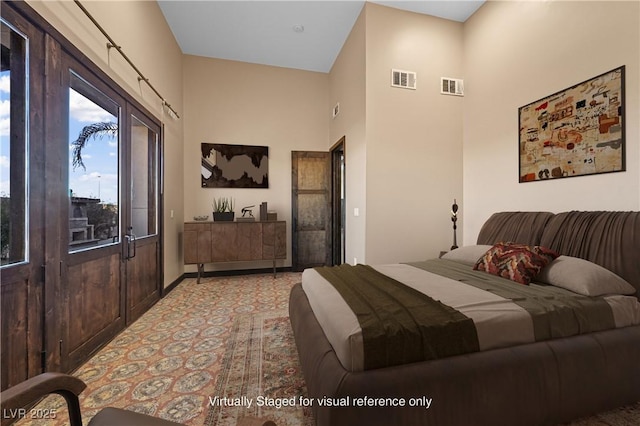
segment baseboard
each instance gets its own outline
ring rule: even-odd
[[[170,284],[162,290],[162,297],[164,297],[177,287],[185,278],[185,274],[183,274],[180,276]]]
[[[210,271],[202,273],[201,277],[214,277],[235,276],[248,275],[269,274],[273,274],[273,268],[257,268],[255,269],[229,270]],[[197,278],[197,272],[185,272],[169,285],[163,289],[162,297],[164,297],[177,287],[185,278]],[[292,267],[276,267],[276,273],[287,272],[291,272],[293,271]]]

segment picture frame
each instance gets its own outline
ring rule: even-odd
[[[625,171],[625,140],[624,91],[625,67],[621,66],[524,106],[518,108],[519,128],[519,183],[605,173]]]
[[[238,145],[224,144],[201,143],[201,187],[206,188],[269,188],[268,174],[269,146]]]

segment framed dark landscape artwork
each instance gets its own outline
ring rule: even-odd
[[[626,67],[622,66],[598,76],[519,108],[519,182],[525,182],[624,171],[625,166],[624,76]]]
[[[201,143],[201,187],[206,188],[268,188],[268,146],[262,146]]]

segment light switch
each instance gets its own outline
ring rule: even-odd
[[[354,208],[354,216],[357,217],[359,216],[359,208],[355,207],[357,208]]]

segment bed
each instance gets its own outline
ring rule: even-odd
[[[640,400],[640,327],[637,316],[618,328],[507,346],[502,342],[478,351],[395,365],[369,368],[349,359],[358,359],[352,354],[337,354],[322,328],[303,287],[304,282],[293,287],[290,297],[290,318],[309,395],[313,400],[314,417],[317,425],[411,425],[422,424],[445,425],[534,425],[557,424]],[[630,284],[635,293],[630,297],[636,305],[640,289],[640,212],[573,212],[554,213],[544,212],[500,212],[491,216],[480,231],[476,244],[489,246],[506,241],[545,247],[565,256],[586,260],[613,272]]]

